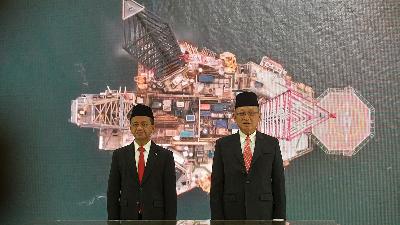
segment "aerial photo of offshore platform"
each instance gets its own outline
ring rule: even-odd
[[[123,89],[113,90],[108,87],[105,91],[98,94],[84,94],[72,101],[70,122],[84,128],[94,128],[99,130],[99,150],[113,150],[129,144],[134,140],[129,128],[128,114],[133,105],[139,103],[148,105],[153,109],[156,129],[152,138],[155,142],[174,152],[177,175],[177,193],[181,194],[197,187],[209,193],[212,162],[215,141],[220,137],[237,132],[238,128],[232,117],[235,95],[243,91],[254,91],[259,97],[261,119],[258,130],[262,132],[278,138],[285,166],[289,167],[290,161],[312,151],[313,143],[317,143],[327,154],[351,156],[357,153],[374,135],[374,107],[352,87],[339,88],[330,88],[317,98],[312,87],[295,81],[293,75],[288,74],[282,65],[266,56],[262,57],[259,63],[251,62],[237,63],[235,54],[228,52],[216,53],[206,48],[200,48],[186,41],[178,41],[168,24],[141,5],[132,0],[122,0],[122,18],[124,26],[124,48],[138,62],[138,70],[133,79],[137,87],[135,91]]]

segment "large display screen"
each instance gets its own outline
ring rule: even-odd
[[[173,152],[177,172],[178,219],[210,219],[209,201],[210,179],[215,142],[219,138],[238,132],[238,127],[233,118],[235,94],[245,91],[253,91],[258,95],[261,115],[258,130],[278,139],[285,167],[287,202],[287,216],[289,220],[334,220],[339,224],[400,224],[399,129],[400,17],[400,4],[395,1],[205,1],[55,1],[6,1],[1,9],[0,93],[1,139],[3,153],[0,174],[2,179],[0,207],[8,224],[25,221],[65,219],[102,220],[107,218],[106,203],[107,180],[113,151],[134,141],[129,129],[128,117],[133,104],[145,104],[151,107],[155,116],[155,130],[151,140]]]

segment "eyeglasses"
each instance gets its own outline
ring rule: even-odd
[[[238,116],[243,117],[247,115],[250,117],[252,117],[259,114],[259,112],[254,112],[254,111],[252,112],[236,112],[235,114]]]
[[[136,123],[129,124],[132,126],[130,127],[137,128],[140,126],[143,128],[146,128],[150,126],[152,124],[146,123],[140,123],[142,124],[137,123]]]

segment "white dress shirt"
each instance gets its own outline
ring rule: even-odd
[[[150,141],[146,143],[143,147],[145,149],[144,153],[143,151],[145,164],[146,165],[151,144],[151,139]],[[139,159],[140,151],[138,151],[138,149],[140,146],[135,140],[134,142],[135,154],[136,168],[138,168],[138,163]]]
[[[256,131],[253,132],[253,133],[249,135],[250,139],[250,148],[253,156],[254,153],[255,143],[256,134]],[[244,153],[244,149],[246,144],[246,139],[247,135],[243,133],[243,132],[239,130],[240,140],[241,145],[242,153]]]

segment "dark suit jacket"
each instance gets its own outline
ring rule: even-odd
[[[238,133],[221,138],[217,140],[215,150],[212,169],[210,198],[211,216],[211,220],[261,220],[286,219],[285,210],[285,187],[283,163],[278,140],[275,138],[257,131],[256,135],[254,152],[250,169],[248,174],[246,173],[240,141],[240,137]]]
[[[172,152],[161,147],[152,142],[149,153],[141,185],[139,184],[135,158],[134,143],[116,150],[113,153],[111,166],[108,183],[107,199],[108,220],[138,220],[138,204],[141,204],[143,212],[142,213],[143,220],[176,220],[177,204],[175,163]]]

